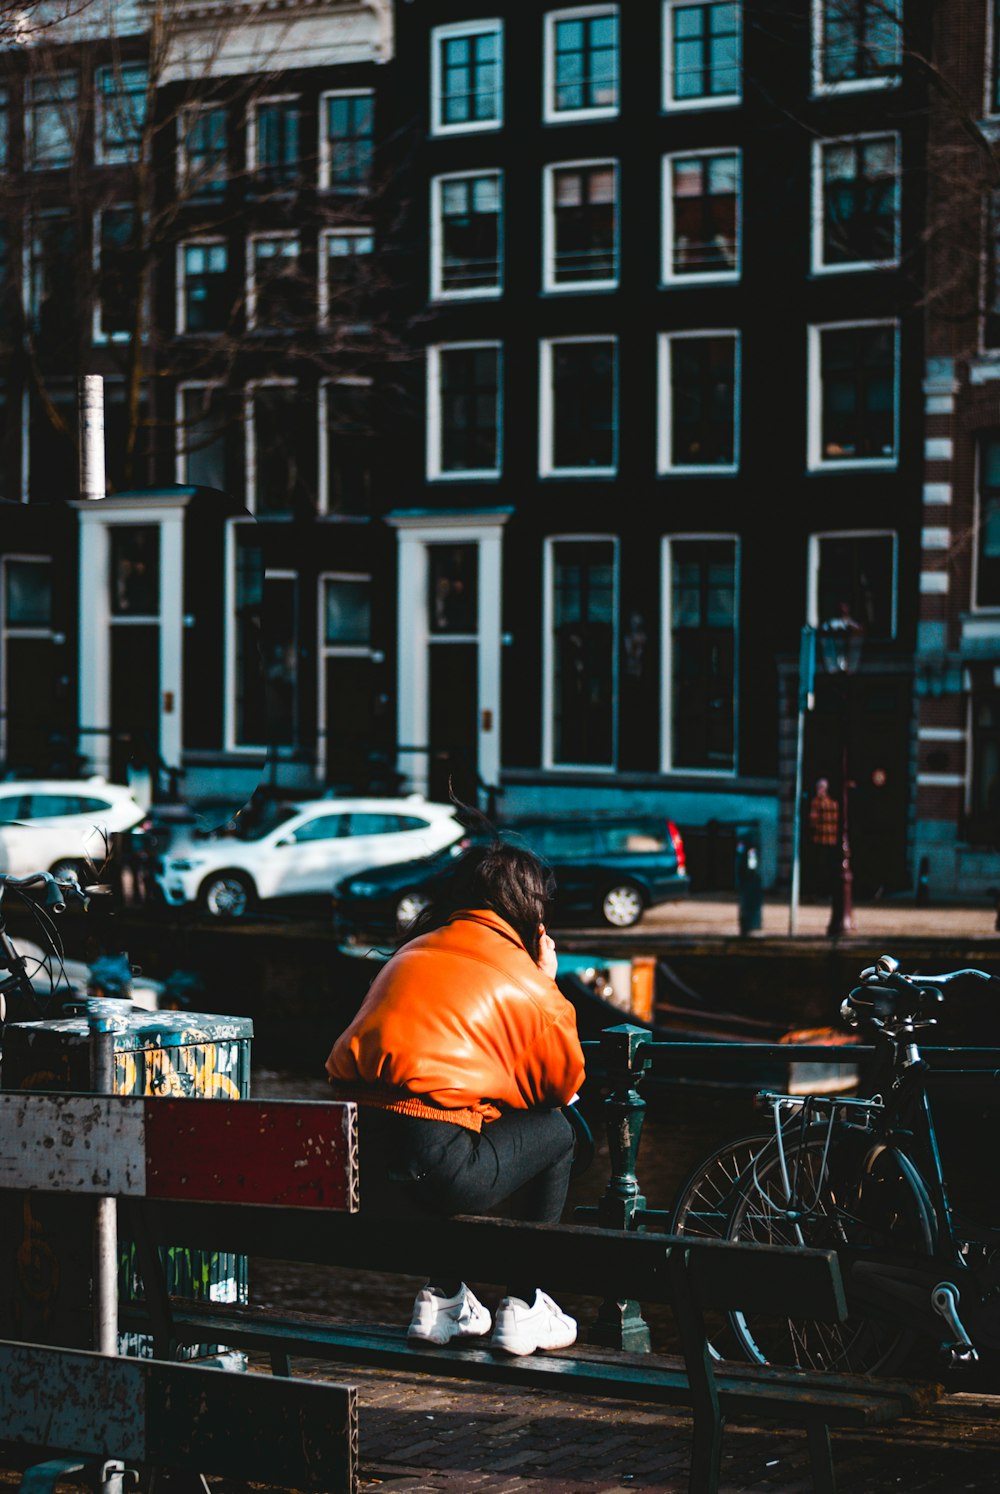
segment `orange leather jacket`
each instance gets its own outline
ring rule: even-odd
[[[491,910],[471,910],[400,948],[375,979],[358,1014],[333,1047],[325,1067],[335,1084],[378,1086],[452,1111],[470,1110],[483,1120],[497,1119],[503,1108],[557,1107],[568,1102],[584,1082],[584,1065],[573,1006],[534,962],[510,925]]]

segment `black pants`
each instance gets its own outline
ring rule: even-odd
[[[565,1207],[574,1149],[574,1130],[560,1110],[509,1111],[477,1133],[445,1121],[427,1120],[361,1108],[360,1119],[361,1133],[362,1209],[365,1205],[368,1164],[381,1151],[385,1172],[403,1186],[417,1208],[438,1214],[483,1213],[518,1192],[517,1217],[526,1221],[558,1223]],[[534,1284],[513,1278],[508,1289],[510,1294],[532,1300]],[[431,1283],[450,1296],[458,1289],[458,1281],[432,1276]],[[373,1154],[366,1158],[368,1140]]]

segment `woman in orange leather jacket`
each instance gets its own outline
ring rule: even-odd
[[[325,1065],[338,1097],[355,1099],[362,1108],[362,1139],[378,1131],[394,1175],[406,1177],[423,1206],[442,1213],[483,1213],[519,1190],[519,1217],[540,1222],[558,1222],[565,1203],[573,1154],[573,1130],[561,1108],[574,1100],[585,1075],[574,1010],[555,984],[556,955],[542,918],[554,889],[550,872],[526,849],[497,840],[460,855],[448,885],[416,922],[409,937],[377,977],[355,1019],[337,1041]],[[490,1345],[501,1352],[527,1354],[538,1348],[564,1348],[575,1340],[577,1324],[534,1284],[513,1281],[497,1312]],[[417,1296],[409,1332],[410,1340],[439,1344],[489,1333],[491,1316],[463,1282],[433,1279]]]

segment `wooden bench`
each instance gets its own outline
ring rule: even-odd
[[[121,1358],[36,1345],[0,1341],[0,1434],[5,1444],[22,1452],[29,1464],[20,1484],[25,1494],[51,1494],[57,1481],[83,1474],[108,1494],[123,1487],[129,1467],[272,1481],[282,1486],[353,1494],[356,1487],[357,1417],[355,1389],[307,1379],[290,1380],[146,1360]]]
[[[693,1494],[712,1494],[718,1488],[723,1421],[736,1415],[806,1429],[817,1494],[835,1490],[829,1429],[865,1429],[928,1409],[941,1391],[935,1386],[714,1362],[707,1347],[704,1312],[736,1309],[841,1323],[847,1312],[839,1265],[834,1252],[770,1247],[569,1226],[527,1225],[502,1219],[372,1216],[354,1207],[297,1210],[293,1221],[283,1205],[158,1200],[148,1193],[122,1207],[122,1230],[135,1241],[146,1287],[145,1309],[124,1308],[125,1325],[152,1331],[157,1355],[169,1357],[179,1345],[210,1341],[268,1353],[275,1373],[289,1374],[291,1357],[318,1358],[513,1385],[609,1396],[689,1408],[694,1425],[690,1487]],[[665,1304],[673,1311],[682,1346],[683,1359],[586,1349],[516,1359],[492,1354],[487,1347],[425,1347],[406,1343],[405,1329],[343,1325],[247,1307],[182,1304],[167,1297],[158,1248],[167,1242],[269,1258],[410,1275],[437,1273],[501,1284],[527,1270],[552,1291]],[[169,1128],[168,1106],[190,1120],[190,1135],[200,1134],[194,1108],[211,1102],[157,1102],[158,1118]],[[272,1159],[260,1155],[257,1162],[272,1187],[283,1186]],[[338,1105],[286,1105],[289,1114],[339,1110]],[[345,1182],[343,1198],[357,1200],[356,1176]],[[299,1170],[299,1186],[308,1184],[309,1166]],[[269,1105],[271,1115],[281,1115],[284,1105]]]
[[[134,1242],[144,1282],[146,1303],[122,1305],[121,1326],[152,1333],[155,1356],[169,1360],[182,1344],[210,1342],[267,1352],[278,1375],[288,1375],[292,1356],[308,1357],[685,1407],[693,1412],[691,1494],[712,1494],[718,1487],[723,1420],[731,1416],[806,1428],[817,1494],[834,1491],[829,1429],[865,1429],[927,1409],[939,1387],[715,1363],[708,1350],[703,1312],[736,1309],[841,1322],[847,1310],[835,1253],[566,1226],[530,1225],[495,1219],[390,1217],[359,1212],[355,1106],[332,1103],[257,1102],[0,1095],[0,1186],[16,1186],[24,1155],[8,1139],[13,1119],[56,1138],[43,1169],[49,1185],[118,1196],[121,1234]],[[404,1329],[362,1328],[214,1302],[182,1303],[168,1297],[160,1247],[168,1245],[408,1275],[440,1273],[501,1284],[528,1270],[551,1290],[669,1305],[677,1322],[683,1359],[586,1350],[516,1359],[493,1355],[487,1347],[431,1348],[407,1345]]]

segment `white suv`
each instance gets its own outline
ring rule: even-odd
[[[0,871],[19,877],[44,870],[85,883],[96,881],[99,870],[111,849],[111,834],[132,828],[144,818],[145,812],[125,786],[106,783],[101,777],[84,780],[28,780],[0,782]]]
[[[157,881],[169,905],[196,902],[202,912],[214,917],[237,918],[245,916],[259,899],[331,894],[335,881],[371,867],[425,856],[460,839],[466,832],[449,807],[412,796],[405,798],[328,798],[304,804],[272,804],[259,818],[247,823],[249,816],[238,815],[231,825],[165,859]]]

